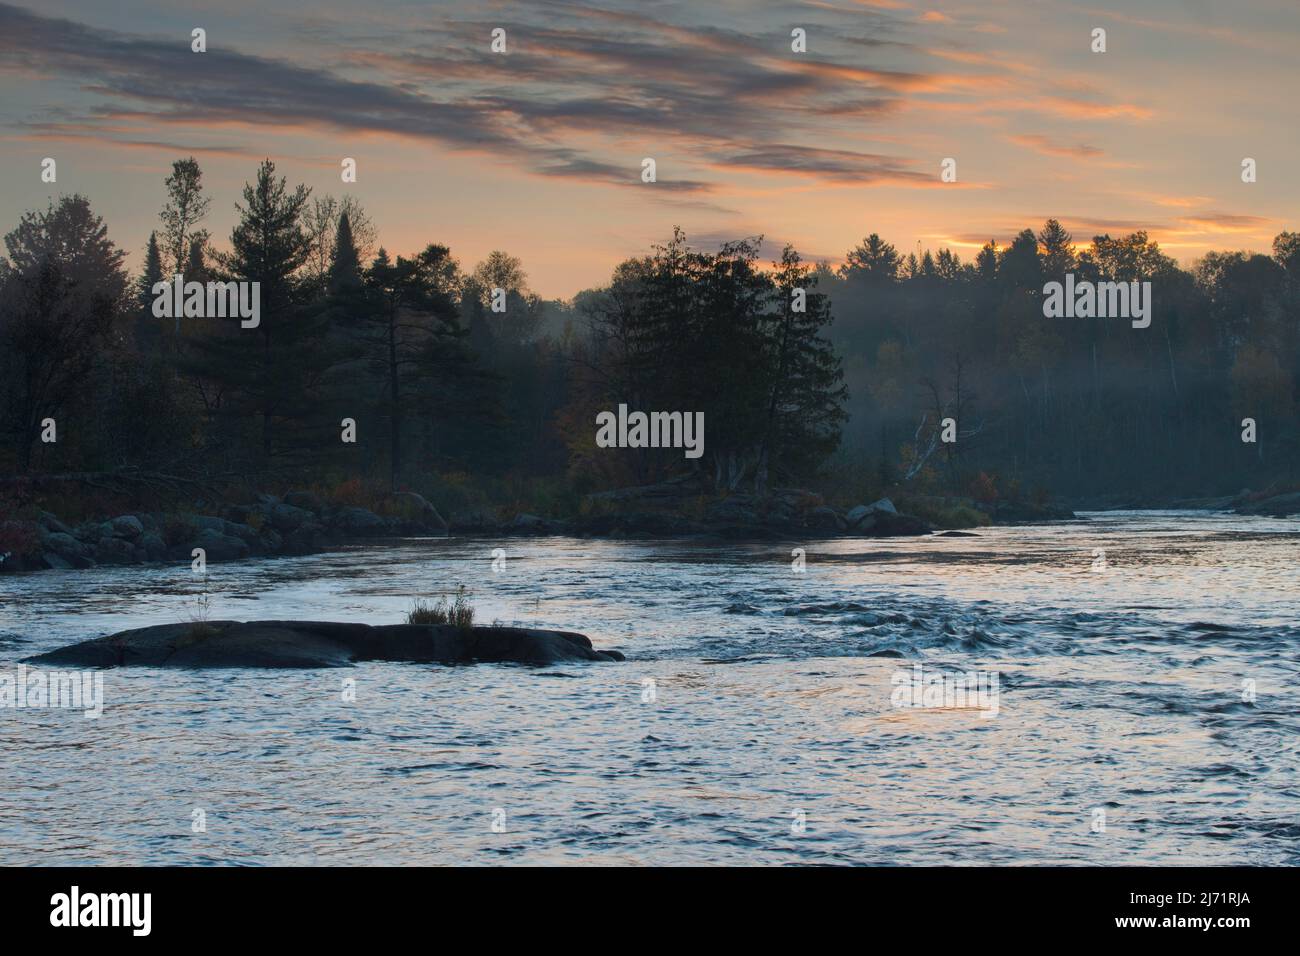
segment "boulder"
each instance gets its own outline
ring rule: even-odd
[[[306,491],[290,491],[284,495],[284,504],[317,514],[323,512],[326,508],[326,502],[316,494]]]
[[[1278,517],[1286,517],[1300,512],[1300,492],[1293,492],[1273,496],[1256,501],[1243,503],[1235,509],[1236,513],[1246,515],[1258,515]]]
[[[448,530],[454,533],[491,533],[499,531],[501,527],[500,523],[490,509],[482,508],[468,508],[457,510],[451,514],[448,523]]]
[[[273,528],[282,533],[290,533],[308,521],[314,520],[314,515],[312,511],[286,503],[278,503],[268,507],[266,511],[267,519]]]
[[[704,527],[683,516],[665,512],[632,512],[623,514],[595,515],[579,519],[575,530],[580,534],[600,537],[663,538],[704,533]]]
[[[381,536],[389,533],[389,528],[385,520],[368,509],[353,506],[342,508],[332,517],[332,525],[347,534],[361,536]]]
[[[588,638],[578,633],[506,627],[458,628],[452,625],[399,625],[377,626],[347,623],[281,621],[215,622],[168,624],[130,630],[86,641],[28,659],[31,664],[91,667],[134,666],[201,668],[253,667],[262,668],[308,668],[346,666],[363,660],[450,664],[500,661],[544,666],[560,662],[624,660],[620,652],[595,650]]]
[[[204,549],[206,561],[224,561],[244,559],[250,552],[249,544],[239,537],[225,534],[212,528],[205,528],[194,541],[192,547]]]
[[[41,546],[47,554],[54,554],[67,560],[71,561],[75,558],[88,556],[89,550],[85,544],[69,533],[63,532],[46,532],[41,539]]]
[[[69,536],[73,534],[72,530],[54,515],[48,512],[42,511],[38,513],[37,523],[48,532],[64,534]]]
[[[70,534],[56,532],[47,534],[42,540],[41,545],[43,552],[44,566],[49,567],[84,569],[96,566],[96,562],[92,556],[94,549]]]
[[[536,515],[528,513],[519,513],[509,527],[511,533],[522,534],[543,535],[549,532],[548,521]]]
[[[930,534],[933,530],[929,524],[920,518],[910,515],[884,512],[880,512],[875,515],[875,523],[871,530],[872,536],[909,536]]]
[[[897,515],[897,509],[889,498],[885,497],[874,502],[865,507],[871,512],[880,512]]]
[[[708,506],[705,511],[705,521],[710,524],[741,525],[757,525],[761,523],[758,502],[753,496],[746,494],[733,494]]]
[[[313,521],[304,524],[283,538],[281,549],[285,554],[308,554],[319,550],[326,545],[326,529],[319,522]],[[272,528],[270,533],[275,533]]]
[[[156,562],[164,560],[166,556],[167,548],[162,536],[153,531],[146,531],[137,543],[137,547],[141,548],[145,551],[147,561]]]
[[[273,553],[279,552],[283,546],[284,540],[283,536],[273,528],[268,527],[261,530],[259,534],[259,538],[258,549],[264,552]]]
[[[136,559],[135,546],[125,539],[109,536],[100,539],[95,546],[93,555],[96,562],[100,564],[111,565],[121,565],[135,563]]]
[[[807,526],[810,530],[828,533],[837,533],[844,530],[846,526],[845,520],[831,507],[824,505],[809,510],[805,518]]]
[[[448,525],[434,506],[422,496],[413,492],[394,492],[387,497],[384,502],[385,513],[390,515],[390,521],[395,530],[405,533],[419,533],[424,532],[444,534],[448,531]]]
[[[854,528],[861,522],[866,519],[874,516],[872,509],[865,505],[857,505],[849,510],[845,515],[845,521],[850,528]]]
[[[141,536],[144,532],[144,527],[140,519],[133,515],[122,515],[112,519],[106,523],[112,535],[133,541]]]

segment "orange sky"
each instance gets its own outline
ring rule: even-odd
[[[85,192],[135,264],[164,199],[162,181],[175,158],[197,155],[214,205],[207,224],[217,245],[226,244],[240,188],[267,155],[289,179],[321,193],[356,193],[394,253],[446,242],[467,268],[497,247],[522,258],[535,291],[558,298],[606,281],[613,264],[668,236],[676,223],[702,244],[762,232],[776,246],[792,241],[806,258],[835,260],[870,231],[904,249],[950,247],[968,259],[979,245],[1056,216],[1080,239],[1146,228],[1184,264],[1209,249],[1267,249],[1276,232],[1298,226],[1291,171],[1300,155],[1293,94],[1300,9],[1292,2],[1164,2],[1097,4],[1002,2],[919,4],[885,0],[528,4],[349,2],[326,0],[304,14],[253,2],[50,2],[0,6],[0,158],[7,175],[0,199],[2,228],[57,193]],[[58,159],[58,184],[40,182],[40,159]],[[340,182],[341,158],[357,159],[358,183]],[[1257,159],[1258,183],[1241,182],[1241,158]],[[190,52],[190,30],[207,30],[208,53]],[[657,160],[658,183],[640,182],[642,158]],[[957,159],[957,183],[939,181],[944,157]],[[1107,53],[1089,51],[1095,27],[1107,30]],[[807,53],[790,50],[795,26],[807,31]],[[506,30],[506,54],[488,49],[497,27]]]

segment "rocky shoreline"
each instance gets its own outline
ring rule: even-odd
[[[701,492],[693,483],[669,482],[588,495],[589,514],[560,520],[523,512],[504,518],[490,508],[462,509],[445,518],[421,495],[403,491],[386,496],[376,510],[329,502],[308,491],[291,491],[282,496],[260,493],[252,503],[206,508],[213,513],[132,513],[70,526],[47,511],[28,521],[0,517],[0,538],[10,550],[0,547],[0,573],[160,563],[189,563],[200,548],[207,562],[221,563],[255,557],[307,555],[366,541],[427,536],[499,537],[520,536],[565,536],[622,539],[713,537],[735,540],[786,540],[800,538],[921,536],[950,526],[900,511],[888,497],[844,510],[830,506],[816,493],[799,489],[777,490],[766,496],[735,494],[699,505]],[[1203,498],[1111,497],[1078,500],[1073,506],[1085,511],[1172,509],[1221,511],[1268,517],[1300,516],[1300,492],[1257,493],[1246,490],[1235,495]],[[960,510],[990,524],[1043,523],[1078,519],[1074,511],[1057,506],[1002,501],[989,504],[964,499],[912,497],[911,501],[924,511]]]
[[[71,525],[45,510],[30,520],[0,519],[0,573],[156,563],[190,563],[200,548],[205,562],[231,562],[248,558],[310,554],[383,538],[446,536],[470,537],[549,536],[624,538],[714,537],[752,541],[837,537],[895,537],[928,535],[942,528],[969,528],[981,524],[1041,523],[1076,519],[1073,510],[1021,502],[976,503],[967,498],[909,497],[924,517],[899,510],[889,498],[844,509],[830,506],[820,495],[805,489],[777,489],[763,496],[739,493],[710,498],[696,481],[688,479],[589,495],[580,517],[557,519],[522,511],[507,517],[485,507],[455,511],[446,520],[430,502],[413,492],[397,492],[373,501],[374,509],[330,501],[301,489],[278,496],[262,494],[242,505],[210,505],[194,512],[138,512]],[[955,512],[963,517],[961,523],[944,523]]]
[[[252,667],[267,668],[313,668],[346,666],[365,661],[453,664],[512,663],[539,665],[578,661],[611,662],[626,659],[617,650],[595,650],[587,636],[572,632],[496,626],[459,628],[453,625],[371,625],[354,623],[286,621],[215,621],[169,624],[133,629],[75,644],[26,659],[29,664],[84,667],[142,666],[196,668]]]
[[[330,550],[361,541],[424,536],[565,536],[628,539],[708,536],[737,540],[778,540],[795,538],[919,536],[933,533],[936,527],[924,518],[899,511],[889,497],[843,510],[829,506],[817,493],[799,489],[776,490],[767,495],[734,494],[704,503],[697,486],[677,481],[658,485],[589,495],[587,513],[575,518],[555,519],[524,512],[505,518],[487,508],[459,510],[446,519],[422,496],[407,491],[388,495],[373,509],[325,501],[309,491],[291,491],[282,496],[261,493],[251,503],[205,508],[213,513],[133,513],[71,526],[44,510],[33,521],[0,520],[3,540],[21,542],[0,553],[0,572],[77,569],[101,566],[191,562],[199,548],[208,564],[256,557],[306,555]],[[967,498],[959,505],[983,523],[1037,522],[1074,519],[1072,511],[1004,502],[977,513]],[[949,506],[950,499],[933,499],[935,509]]]

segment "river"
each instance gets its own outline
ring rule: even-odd
[[[624,664],[450,667],[381,663],[317,672],[106,670],[101,718],[66,709],[0,708],[0,864],[881,864],[1300,864],[1300,662],[1300,520],[1182,512],[1108,512],[1063,525],[979,529],[975,536],[762,543],[540,539],[429,539],[209,567],[210,618],[402,621],[413,599],[467,585],[479,620],[576,630],[629,656]],[[19,658],[117,630],[196,617],[200,582],[187,566],[90,569],[0,577],[0,673],[16,674]],[[996,674],[997,706],[897,706],[890,694],[917,662],[931,675]],[[794,570],[794,547],[805,549],[805,570]]]

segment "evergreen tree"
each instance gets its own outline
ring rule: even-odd
[[[357,249],[353,237],[348,213],[344,212],[339,218],[328,276],[328,289],[331,294],[339,294],[354,291],[360,288],[362,283],[361,266]]]
[[[816,291],[817,280],[792,247],[787,245],[772,279],[775,309],[766,317],[766,368],[769,385],[755,480],[755,492],[764,494],[772,465],[785,476],[808,477],[839,443],[840,427],[847,416],[842,406],[847,396],[840,360],[830,342],[822,334],[832,321],[829,298]]]
[[[164,280],[161,255],[156,232],[151,232],[147,246],[143,271],[138,281],[135,333],[135,345],[140,354],[153,355],[160,351],[164,333],[163,324],[169,320],[156,318],[153,314],[154,286]]]
[[[1071,234],[1055,219],[1048,219],[1037,237],[1042,273],[1045,279],[1060,281],[1064,275],[1074,269],[1076,261]]]
[[[243,328],[239,317],[202,319],[209,327],[194,338],[196,357],[187,365],[192,372],[215,383],[222,394],[221,409],[227,419],[253,421],[257,463],[266,468],[277,456],[314,449],[318,453],[334,424],[322,421],[318,413],[319,389],[329,367],[324,338],[324,314],[306,307],[298,274],[309,253],[310,243],[301,226],[301,216],[310,191],[301,185],[290,191],[284,178],[275,176],[275,165],[268,159],[260,165],[255,183],[245,184],[238,222],[231,234],[231,251],[216,258],[230,280],[259,283],[260,317],[257,328]]]
[[[371,368],[382,383],[384,398],[380,405],[389,440],[389,485],[396,491],[404,463],[403,444],[408,409],[420,388],[430,386],[430,375],[445,344],[462,336],[455,302],[459,289],[459,271],[446,246],[430,245],[415,257],[391,259],[383,247],[364,277],[372,305],[365,314],[362,335]]]

